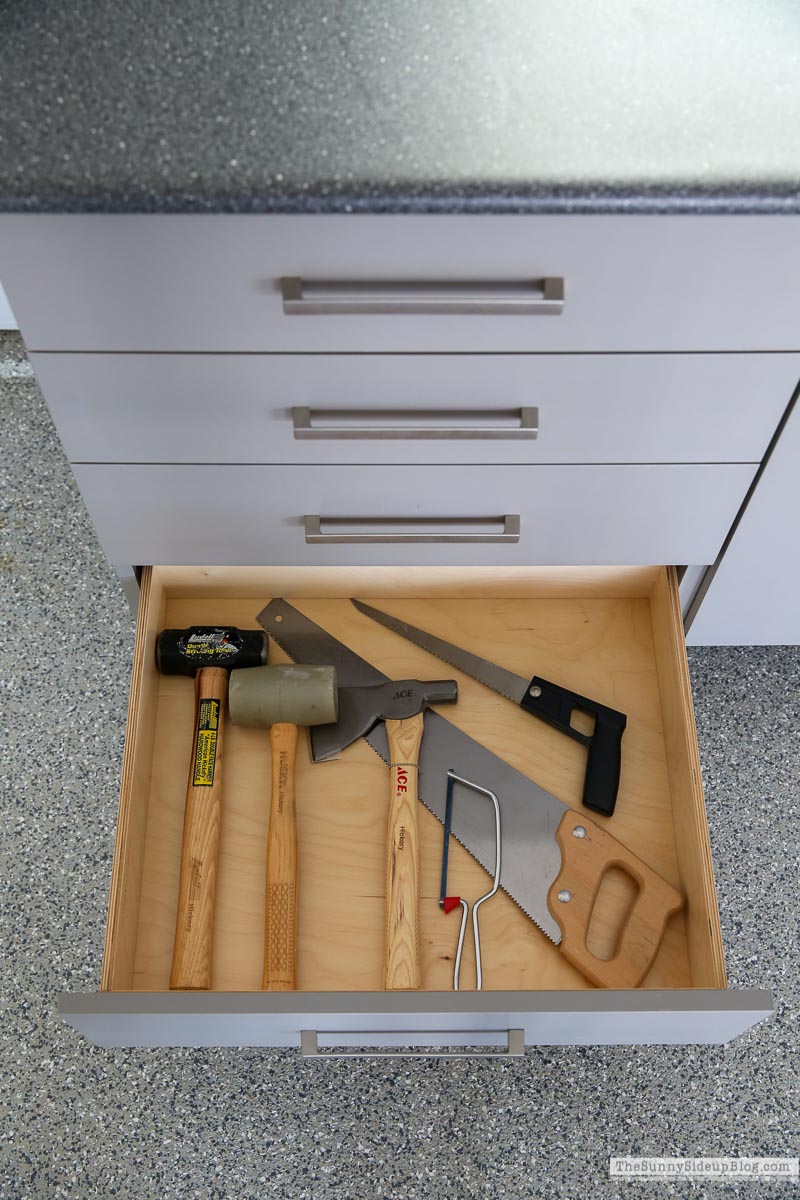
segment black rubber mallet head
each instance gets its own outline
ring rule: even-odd
[[[211,667],[220,667],[228,670],[265,665],[268,659],[268,637],[260,630],[244,630],[231,626],[193,626],[185,629],[165,629],[158,637],[156,643],[156,665],[161,673],[193,676],[200,670]]]
[[[230,670],[266,665],[269,644],[267,635],[259,630],[244,630],[231,626],[195,626],[184,629],[166,629],[158,636],[155,649],[156,665],[163,674],[195,677],[195,706],[194,733],[185,806],[176,928],[170,983],[172,989],[209,989],[211,981],[211,948],[221,806],[224,714]]]

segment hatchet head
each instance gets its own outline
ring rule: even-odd
[[[408,718],[435,704],[456,702],[458,695],[456,680],[421,681],[417,680],[390,681],[384,683],[339,688],[338,720],[334,723],[318,725],[311,729],[311,748],[313,762],[320,762],[332,758],[359,738],[367,735],[380,720]]]

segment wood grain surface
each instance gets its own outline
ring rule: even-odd
[[[671,605],[675,576],[656,567],[638,571],[639,594],[627,569],[620,571],[620,595],[613,595],[613,571],[566,572],[560,594],[552,570],[540,588],[536,573],[524,569],[516,582],[503,571],[493,593],[488,577],[473,594],[459,595],[450,570],[444,595],[440,573],[431,571],[432,596],[401,597],[395,569],[381,596],[382,569],[336,570],[330,576],[331,595],[298,596],[291,602],[391,677],[439,678],[441,662],[358,613],[346,598],[361,591],[387,611],[521,673],[534,671],[628,713],[619,800],[613,819],[593,818],[687,898],[684,909],[669,918],[662,943],[642,987],[725,986],[722,956],[705,953],[710,941],[721,947],[700,781],[688,752],[694,738],[685,664]],[[312,765],[304,733],[297,754],[298,891],[297,896],[297,987],[301,990],[379,991],[383,985],[385,853],[388,768],[363,740],[347,749],[338,760]],[[118,938],[111,931],[104,977],[115,989],[161,990],[168,986],[176,914],[186,762],[191,749],[192,689],[177,677],[148,676],[136,729],[153,730],[153,744],[130,745],[125,754],[138,763],[123,796],[128,841],[111,885]],[[211,985],[214,990],[259,990],[262,985],[270,751],[263,731],[229,725],[226,734],[226,779],[215,915],[215,948]],[[459,684],[459,700],[444,715],[579,812],[585,759],[583,748],[450,667]],[[481,918],[486,989],[585,989],[593,986],[505,894],[499,894]],[[255,627],[255,614],[273,593],[229,595],[243,568],[227,578],[224,569],[169,568],[170,588],[153,589],[163,607],[158,626],[219,622]],[[424,990],[451,990],[457,927],[438,907],[443,830],[422,804],[418,805],[421,982]],[[472,900],[489,889],[489,875],[452,841],[449,889]],[[461,977],[474,979],[474,955],[468,938]],[[291,573],[276,569],[279,582],[291,581]],[[462,571],[463,588],[470,589],[472,574]],[[419,591],[423,572],[417,572],[412,586]],[[288,661],[277,648],[271,661]]]
[[[296,986],[297,856],[296,811],[296,773],[295,769],[298,734],[297,726],[283,723],[271,726],[269,736],[271,756],[271,787],[267,847],[265,909],[265,929],[263,986],[265,990],[280,991],[294,990]]]
[[[597,986],[621,989],[637,987],[648,972],[659,950],[668,918],[683,906],[682,895],[609,833],[582,813],[570,810],[563,818],[555,834],[562,852],[562,867],[548,894],[548,906],[562,930],[561,953]],[[586,943],[601,886],[611,868],[620,868],[637,884],[633,901],[623,907],[623,917],[605,940],[609,947],[608,956],[600,956]]]
[[[223,783],[225,709],[228,689],[228,671],[222,668],[212,667],[199,671],[195,678],[195,719],[184,814],[175,932],[170,983],[172,989],[208,989],[211,984],[213,927]]]
[[[386,721],[390,760],[386,845],[384,984],[385,990],[415,990],[421,986],[419,912],[418,761],[424,726],[424,713],[406,719]]]

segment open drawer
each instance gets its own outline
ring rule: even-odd
[[[143,572],[120,807],[100,993],[61,997],[61,1014],[66,1021],[101,1045],[267,1045],[316,1048],[317,1037],[340,1047],[480,1045],[521,1044],[725,1042],[773,1011],[769,991],[727,989],[675,572],[672,568],[258,567],[151,567]],[[579,809],[585,761],[582,747],[358,613],[347,600],[354,594],[516,671],[538,674],[628,713],[618,805],[613,818],[594,817],[684,894],[684,909],[670,917],[659,952],[640,989],[609,992],[592,986],[504,893],[481,910],[484,991],[473,991],[474,961],[468,937],[459,992],[451,990],[458,918],[444,916],[438,905],[443,830],[437,819],[420,806],[422,991],[381,992],[384,925],[384,828],[389,786],[386,766],[363,740],[350,747],[337,761],[313,765],[302,738],[298,755],[298,991],[261,992],[269,771],[266,732],[227,725],[222,829],[214,931],[213,988],[210,992],[169,992],[186,778],[192,733],[193,689],[188,679],[157,674],[154,641],[161,628],[228,623],[250,628],[266,600],[281,595],[392,678],[456,676],[461,696],[446,717],[567,803]],[[454,842],[449,864],[450,889],[472,899],[487,890],[485,871]],[[610,879],[603,903],[621,904]],[[271,662],[286,661],[273,642]]]

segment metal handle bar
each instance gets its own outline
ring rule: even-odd
[[[499,517],[423,517],[324,517],[320,515],[308,515],[304,516],[305,540],[307,544],[393,544],[425,543],[452,544],[477,543],[518,543],[520,539],[520,514],[507,514]],[[339,527],[338,532],[322,532],[323,521],[329,525]],[[412,532],[413,528],[435,526],[435,532]],[[487,532],[487,527],[502,526],[502,532]],[[398,532],[380,531],[386,526],[398,528]],[[463,526],[476,526],[472,531],[463,530]],[[373,525],[382,529],[357,529]]]
[[[401,440],[524,440],[537,438],[539,430],[538,408],[534,406],[508,410],[464,409],[452,411],[433,409],[313,409],[305,407],[292,407],[293,437],[297,440]],[[479,419],[496,421],[503,416],[519,421],[517,425],[480,425]],[[457,425],[427,425],[420,422],[426,419],[442,421],[458,419],[464,423]],[[336,425],[314,424],[315,416],[317,420],[338,421]],[[419,423],[403,425],[403,420]],[[391,426],[381,423],[391,419]]]
[[[309,315],[317,316],[346,314],[371,315],[559,315],[564,309],[565,286],[563,277],[548,277],[519,281],[377,281],[372,280],[330,281],[307,280],[300,277],[282,277],[280,283],[284,315],[288,316]]]
[[[301,1031],[300,1053],[303,1057],[320,1059],[363,1058],[503,1058],[520,1057],[524,1055],[524,1029],[511,1029],[506,1032],[507,1044],[505,1049],[469,1050],[454,1048],[427,1051],[358,1049],[348,1050],[321,1050],[318,1044],[319,1032],[310,1030]],[[453,1031],[452,1036],[467,1036],[472,1033],[484,1037],[487,1031],[460,1031]],[[367,1037],[380,1037],[385,1031],[366,1031],[357,1035]],[[414,1032],[414,1038],[423,1038],[428,1031]],[[440,1031],[431,1032],[431,1037],[441,1037]],[[337,1031],[323,1035],[337,1037]]]

